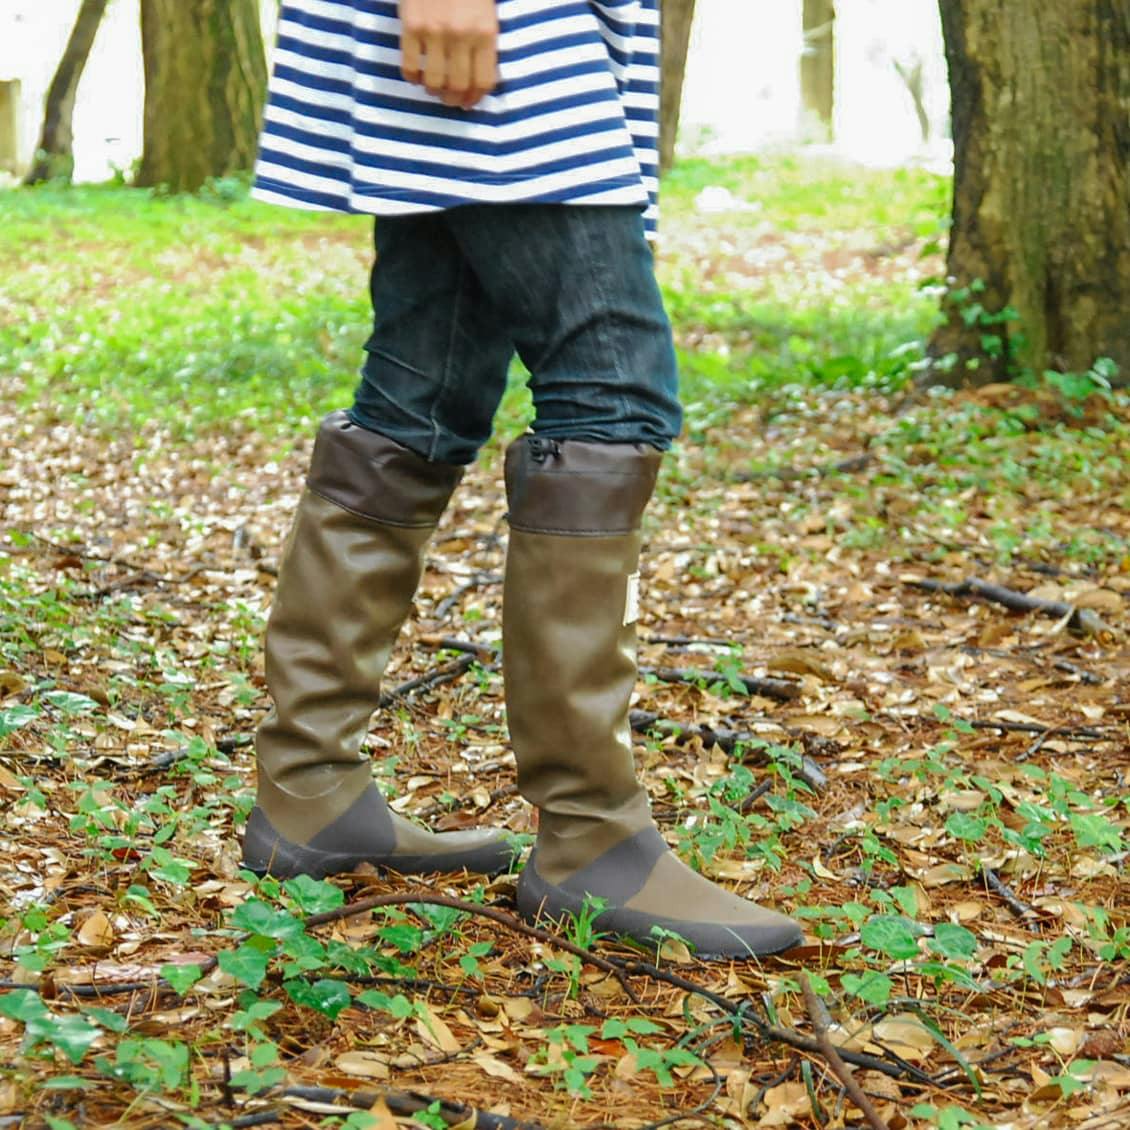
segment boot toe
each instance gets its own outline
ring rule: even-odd
[[[643,899],[638,895],[625,904],[605,907],[593,921],[599,932],[628,938],[647,947],[655,947],[665,934],[676,935],[690,946],[696,956],[703,960],[742,960],[779,953],[800,943],[804,937],[799,927],[789,918],[725,891],[682,865],[672,853],[666,853],[656,870],[678,874],[685,893],[699,896],[689,900],[666,898],[664,914],[650,907],[647,887],[655,888],[650,881],[644,885]],[[518,910],[526,920],[557,920],[567,913],[576,916],[583,911],[588,897],[545,880],[536,869],[536,855],[527,864],[518,883]],[[688,913],[673,915],[670,911],[681,904],[688,908]],[[591,890],[588,895],[600,897],[599,890]],[[687,876],[691,877],[691,890],[687,891]]]

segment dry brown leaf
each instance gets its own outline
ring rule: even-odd
[[[373,1105],[368,1108],[368,1113],[374,1117],[375,1123],[370,1130],[398,1130],[398,1123],[390,1110],[383,1096],[380,1096]]]
[[[785,672],[803,675],[811,675],[824,682],[836,682],[836,677],[832,670],[816,656],[806,651],[789,649],[776,653],[766,664],[768,670],[774,672]]]
[[[415,1027],[422,1040],[446,1053],[458,1052],[462,1046],[446,1024],[427,1003],[419,1002],[418,1007],[421,1014],[415,1022]]]
[[[374,1052],[361,1050],[353,1050],[339,1055],[335,1060],[335,1066],[340,1070],[349,1075],[380,1080],[388,1080],[390,1072],[389,1062],[386,1058]]]
[[[113,944],[115,935],[113,927],[106,915],[98,910],[94,910],[81,924],[76,934],[77,941],[84,947],[94,950],[108,951]]]
[[[17,672],[5,670],[0,672],[0,700],[23,692],[29,685],[28,681]]]
[[[811,1113],[811,1105],[806,1086],[801,1082],[786,1082],[768,1089],[765,1093],[762,1101],[767,1110],[754,1124],[759,1127],[787,1127],[800,1117]]]
[[[488,1075],[506,1080],[513,1083],[521,1083],[521,1077],[511,1066],[502,1060],[486,1053],[477,1053],[472,1057],[473,1061]]]
[[[917,1016],[908,1013],[889,1016],[876,1023],[872,1030],[875,1037],[897,1054],[906,1059],[919,1062],[925,1061],[935,1046],[935,1039]]]
[[[1126,602],[1120,594],[1105,588],[1088,588],[1073,596],[1072,602],[1078,609],[1089,609],[1110,614],[1118,614],[1126,609]]]

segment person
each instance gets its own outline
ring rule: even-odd
[[[519,911],[529,920],[600,906],[596,928],[653,944],[661,929],[680,935],[703,957],[732,958],[778,952],[801,939],[790,919],[729,893],[682,864],[654,825],[633,761],[627,710],[635,681],[641,521],[662,457],[682,426],[672,337],[654,275],[648,232],[655,231],[659,0],[284,0],[256,175],[256,196],[290,206],[375,214],[374,322],[354,403],[323,421],[282,563],[266,635],[266,678],[274,705],[256,733],[258,795],[245,832],[243,865],[260,874],[325,876],[365,863],[406,874],[462,870],[492,875],[513,865],[512,837],[494,829],[433,833],[391,812],[359,751],[377,701],[379,681],[420,579],[425,546],[463,472],[488,437],[514,352],[528,367],[535,414],[532,431],[507,448],[504,473],[510,528],[504,582],[503,665],[507,714],[520,791],[538,810],[537,842],[517,884]]]

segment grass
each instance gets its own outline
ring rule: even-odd
[[[247,414],[262,428],[293,429],[349,399],[369,323],[366,283],[371,235],[367,219],[278,209],[251,201],[239,184],[224,182],[199,197],[164,197],[145,190],[108,186],[15,190],[0,196],[0,371],[17,375],[22,404],[48,404],[59,419],[106,427],[165,425],[185,434]],[[708,274],[702,266],[723,254],[717,221],[702,223],[694,204],[703,188],[715,184],[758,205],[759,212],[726,217],[727,238],[748,249],[787,236],[803,264],[805,252],[825,247],[841,233],[866,227],[876,242],[936,235],[946,207],[944,179],[921,173],[875,174],[788,159],[769,164],[750,158],[722,166],[689,160],[669,178],[664,201],[673,240],[660,259],[660,276],[680,344],[688,399],[747,401],[763,387],[800,383],[852,386],[903,381],[933,318],[934,301],[899,283],[861,276],[835,294],[798,282],[797,295],[738,271]],[[512,430],[524,421],[529,402],[515,390],[503,410]]]

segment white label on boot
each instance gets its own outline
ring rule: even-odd
[[[639,619],[640,590],[640,576],[638,572],[628,576],[623,624],[625,627],[634,623]]]

